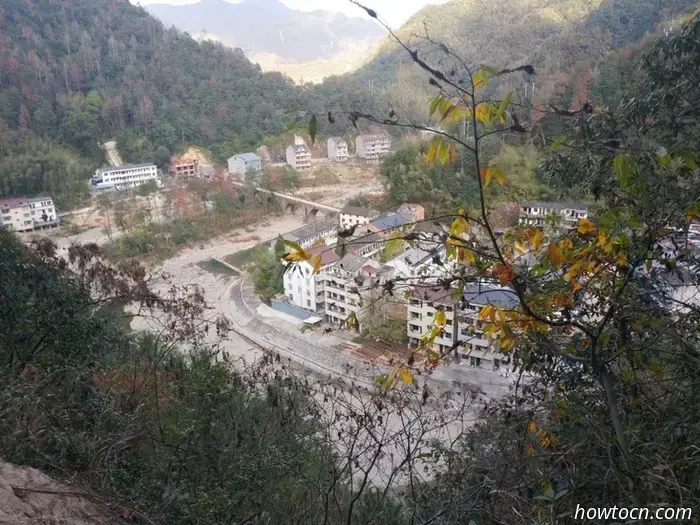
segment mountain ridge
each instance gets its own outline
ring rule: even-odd
[[[297,11],[289,8],[277,0],[246,0],[236,4],[219,0],[202,0],[198,3],[185,5],[155,4],[146,6],[147,11],[167,25],[172,25],[193,35],[205,31],[231,47],[239,47],[252,59],[256,53],[271,53],[287,61],[300,62],[329,59],[347,49],[346,40],[357,41],[373,37],[378,42],[384,34],[380,26],[372,20],[322,10],[308,11]]]

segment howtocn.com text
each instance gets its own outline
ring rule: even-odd
[[[635,508],[619,507],[587,508],[577,505],[574,517],[576,520],[587,521],[596,521],[601,520],[605,521],[630,520],[636,521],[647,520],[669,521],[690,520],[692,517],[692,509],[679,507],[643,508]]]

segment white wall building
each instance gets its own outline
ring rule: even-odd
[[[346,229],[356,225],[368,224],[372,220],[377,218],[381,214],[377,211],[366,208],[353,206],[346,206],[340,211],[339,218],[340,226],[342,229]]]
[[[138,186],[147,182],[152,181],[159,183],[157,166],[150,164],[140,164],[138,165],[132,165],[102,168],[95,171],[95,175],[91,180],[93,188],[98,190],[109,189],[114,189],[119,190]]]
[[[295,144],[287,147],[286,152],[286,159],[288,164],[298,171],[303,171],[311,168],[311,153],[308,147],[304,144]]]
[[[55,227],[59,225],[58,215],[52,200],[50,197],[41,197],[29,198],[24,197],[18,198],[4,199],[0,200],[0,227],[4,227],[11,230],[20,232]]]
[[[330,137],[327,142],[328,158],[339,162],[343,162],[348,160],[348,145],[346,141],[340,137]]]
[[[317,245],[325,244],[327,246],[332,246],[336,244],[338,238],[337,233],[338,230],[335,221],[329,219],[324,221],[311,223],[291,232],[282,235],[284,239],[297,243],[302,248],[307,250]],[[273,249],[276,240],[270,244]]]
[[[326,270],[339,260],[333,249],[323,245],[307,251],[313,255],[320,255],[322,264],[321,270],[317,274],[313,274],[314,268],[309,262],[303,261],[286,271],[283,278],[285,295],[291,303],[303,309],[315,312],[323,311],[325,307],[324,284]]]
[[[416,344],[435,327],[435,315],[440,307],[445,311],[447,323],[443,332],[434,340],[433,349],[438,352],[443,352],[453,347],[455,343],[459,344],[458,350],[461,358],[466,359],[469,365],[490,370],[496,370],[510,361],[508,356],[500,352],[496,341],[488,339],[484,332],[484,322],[478,320],[478,316],[484,305],[493,304],[505,308],[512,308],[518,305],[515,296],[510,290],[492,285],[483,284],[471,286],[464,291],[463,300],[455,301],[452,297],[453,290],[446,290],[442,287],[415,286],[412,290],[412,295],[407,308],[407,334],[412,343]]]
[[[235,155],[228,159],[228,171],[235,174],[244,175],[249,171],[253,171],[257,173],[262,172],[262,159],[256,153],[248,152]]]
[[[390,152],[391,144],[391,137],[385,133],[379,134],[371,134],[359,135],[356,140],[356,153],[359,158],[375,161],[380,157]]]
[[[376,261],[360,256],[349,254],[338,261],[324,272],[325,311],[327,323],[336,324],[341,324],[346,321],[349,315],[354,312],[359,319],[362,308],[360,305],[361,299],[360,295],[352,290],[361,288],[366,281],[379,273],[382,265]]]
[[[547,224],[554,224],[569,229],[577,228],[578,220],[588,218],[588,208],[586,204],[574,203],[534,202],[520,203],[520,214],[519,221],[521,225],[528,226],[544,226]]]

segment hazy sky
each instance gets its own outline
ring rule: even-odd
[[[376,10],[382,18],[388,22],[391,27],[398,27],[422,7],[430,3],[441,3],[447,0],[363,0],[362,3]],[[280,0],[292,9],[303,10],[315,10],[319,9],[342,12],[352,16],[367,16],[361,9],[346,0]],[[139,3],[143,5],[158,3],[181,4],[195,3],[199,0],[131,0],[134,4]]]

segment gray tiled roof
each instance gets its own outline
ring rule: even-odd
[[[384,230],[396,228],[405,224],[409,224],[413,221],[413,217],[411,213],[396,213],[392,212],[372,221],[372,224],[380,230]]]
[[[256,154],[257,153],[249,152],[245,152],[247,153],[242,153],[235,155],[232,158],[238,157],[247,162],[261,161],[261,157]]]

